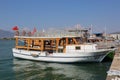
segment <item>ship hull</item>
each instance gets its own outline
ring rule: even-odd
[[[104,50],[100,51],[88,52],[71,53],[52,53],[52,54],[45,52],[35,51],[21,50],[13,48],[13,56],[17,58],[32,60],[38,61],[51,62],[59,62],[66,63],[81,62],[101,62],[106,56],[108,54],[112,51],[114,50]]]

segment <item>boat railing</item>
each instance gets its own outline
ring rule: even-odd
[[[97,49],[108,49],[117,47],[117,44],[113,42],[106,43],[104,42],[100,42],[96,43],[97,45]]]
[[[57,37],[70,36],[75,36],[73,37],[78,36],[83,36],[81,35],[83,34],[74,32],[70,32],[67,30],[53,30],[49,31],[41,32],[37,32],[32,36],[37,37]]]

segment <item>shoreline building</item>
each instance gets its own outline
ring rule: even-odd
[[[114,38],[116,40],[120,40],[120,32],[114,32],[116,33],[111,33],[110,36]]]

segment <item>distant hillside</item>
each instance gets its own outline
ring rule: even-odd
[[[1,30],[0,28],[0,38],[13,38],[14,37],[14,33],[13,33],[9,31]]]

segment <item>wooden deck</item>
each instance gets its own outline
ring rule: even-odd
[[[106,80],[120,80],[120,48],[119,46],[118,50],[116,50],[114,58],[110,68],[108,72],[106,73],[108,73],[107,76]]]

